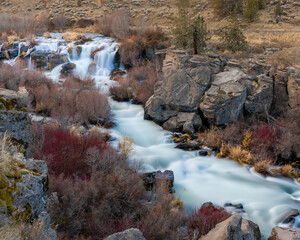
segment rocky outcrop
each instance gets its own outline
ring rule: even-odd
[[[269,240],[299,240],[300,238],[300,229],[288,228],[278,227],[274,227],[272,230],[271,234],[268,239]]]
[[[270,114],[276,117],[285,114],[289,113],[295,121],[300,117],[300,104],[298,96],[300,92],[300,79],[294,68],[278,69],[267,64],[263,60],[255,59],[249,59],[248,64],[232,59],[228,59],[217,54],[197,55],[193,55],[190,51],[176,50],[161,50],[156,53],[156,66],[157,72],[161,75],[155,86],[154,94],[148,101],[145,106],[145,119],[153,120],[167,130],[192,134],[201,127],[206,127],[210,125],[223,125],[237,120],[241,116],[255,115],[263,119],[269,118]]]
[[[163,172],[160,171],[150,172],[142,174],[142,178],[144,182],[144,185],[147,190],[151,190],[156,182],[159,180],[162,180],[166,182],[167,183],[170,190],[172,189],[174,180],[174,175],[173,171],[167,170]]]
[[[5,89],[0,89],[0,133],[7,133],[11,138],[11,139],[27,157],[31,157],[31,152],[29,146],[31,142],[31,134],[28,114],[27,109],[26,98],[29,97],[25,94],[18,93],[14,91]]]
[[[55,54],[50,54],[48,57],[47,64],[47,68],[48,66],[49,70],[51,70],[57,66],[62,64],[68,62],[67,55],[65,54],[61,54],[53,53]]]
[[[68,76],[72,74],[74,68],[76,68],[76,65],[73,63],[72,63],[69,62],[64,64],[63,63],[62,68],[60,73],[66,76]]]
[[[141,231],[139,229],[131,228],[132,229],[125,230],[125,231],[113,234],[105,238],[104,240],[146,240],[143,235]]]
[[[261,238],[261,234],[258,225],[257,225],[253,222],[249,220],[243,219],[241,215],[239,214],[235,214],[226,220],[216,225],[216,227],[210,231],[207,235],[201,237],[199,240],[260,240]]]
[[[288,96],[288,103],[291,109],[300,109],[300,97],[299,99],[300,93],[300,76],[297,75],[299,74],[293,73],[288,78],[287,88]]]
[[[152,119],[157,123],[161,125],[163,124],[166,129],[173,131],[182,131],[184,124],[186,129],[189,133],[193,128],[197,128],[202,125],[201,120],[197,113],[198,106],[205,91],[210,86],[210,78],[211,72],[209,67],[205,66],[201,66],[197,68],[184,68],[188,63],[189,55],[185,55],[177,52],[168,54],[164,62],[163,72],[155,86],[154,95],[147,101],[145,108],[145,119]]]
[[[257,114],[261,114],[267,112],[269,112],[272,102],[273,94],[273,82],[272,78],[265,75],[266,74],[262,74],[254,78],[254,79],[247,84],[248,94],[248,95],[245,102],[245,109],[248,113]]]
[[[52,54],[56,54],[53,52],[48,52],[34,51],[36,52],[32,52],[30,56],[31,56],[31,59],[34,64],[36,68],[42,68],[47,67],[48,60],[48,56]]]
[[[210,124],[219,125],[234,121],[238,119],[242,111],[247,95],[247,89],[244,85],[239,83],[245,75],[241,70],[237,69],[232,69],[226,72],[222,72],[216,75],[216,78],[212,84],[211,88],[205,93],[202,103],[200,104],[200,108],[204,115],[208,120]]]
[[[43,223],[43,228],[42,233],[45,238],[43,239],[57,239],[56,233],[50,226],[50,218],[47,209],[47,199],[46,190],[47,192],[49,182],[48,177],[48,171],[46,163],[44,161],[34,160],[27,160],[23,157],[19,155],[18,156],[14,155],[13,159],[13,163],[9,163],[11,168],[12,164],[15,168],[9,169],[9,168],[4,171],[0,170],[0,177],[1,181],[0,188],[0,227],[2,227],[6,224],[17,222],[17,223],[28,222],[38,219]]]

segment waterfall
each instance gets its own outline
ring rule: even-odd
[[[150,171],[171,169],[175,173],[175,186],[176,193],[185,202],[185,206],[188,211],[194,208],[199,207],[205,202],[210,201],[222,206],[226,203],[238,204],[242,203],[246,212],[244,216],[257,223],[264,235],[268,236],[272,228],[278,224],[291,208],[300,209],[300,184],[296,181],[281,177],[265,177],[257,173],[251,168],[239,164],[229,159],[219,159],[214,156],[200,156],[196,150],[188,152],[174,148],[176,144],[171,141],[171,134],[152,122],[143,120],[143,107],[126,102],[117,102],[110,100],[116,126],[110,130],[112,136],[118,139],[126,136],[134,138],[135,143],[131,158],[142,163],[145,169]],[[102,91],[108,92],[109,86],[116,84],[109,79],[110,72],[114,67],[114,59],[118,45],[114,40],[94,34],[94,40],[81,45],[82,50],[80,56],[73,53],[73,57],[68,59],[75,64],[74,74],[79,76],[90,75],[95,79],[98,88]],[[35,50],[50,51],[60,51],[66,54],[68,47],[73,46],[74,51],[74,43],[64,43],[59,34],[55,34],[56,39],[46,39],[42,37],[37,37],[38,43]],[[46,74],[53,79],[59,80],[61,65]],[[92,52],[100,47],[104,48],[95,55],[94,60],[90,57]],[[89,68],[94,61],[95,71],[90,73]],[[296,219],[295,223],[299,226],[300,219]]]

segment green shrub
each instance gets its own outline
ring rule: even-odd
[[[225,48],[233,52],[242,51],[246,49],[247,45],[246,37],[244,35],[241,29],[244,27],[235,19],[231,20],[231,24],[223,28],[218,29],[218,34],[221,40],[225,46]]]
[[[190,48],[193,44],[194,50],[195,55],[200,51],[203,51],[206,47],[206,41],[210,39],[208,36],[209,31],[207,30],[207,26],[203,17],[199,16],[192,21],[193,15],[189,11],[187,7],[188,5],[188,0],[179,0],[178,5],[178,11],[177,16],[172,19],[174,22],[173,35],[174,33],[174,43],[177,47],[184,48]]]
[[[189,19],[190,15],[187,6],[188,8],[188,0],[179,0],[178,3],[178,9],[177,16],[171,19],[174,23],[173,33],[174,37],[174,44],[178,47],[186,48],[189,47],[191,39],[189,25]]]
[[[257,0],[258,8],[260,9],[264,9],[266,6],[266,0]]]
[[[275,11],[275,16],[279,16],[283,15],[283,10],[281,6],[281,1],[279,1],[275,8],[274,13]]]
[[[249,22],[255,22],[253,21],[257,20],[258,16],[258,12],[259,8],[258,0],[247,0],[247,3],[246,8],[244,14],[245,19]]]
[[[194,21],[191,27],[191,31],[193,35],[194,52],[196,55],[199,51],[204,51],[207,45],[206,46],[206,42],[211,38],[207,36],[209,32],[207,29],[207,26],[203,17],[198,16]]]

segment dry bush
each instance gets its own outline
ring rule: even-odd
[[[19,34],[25,34],[34,33],[39,30],[39,22],[38,22],[31,16],[11,15],[6,13],[2,13],[0,16],[0,32],[11,32],[13,31]]]
[[[189,217],[188,225],[191,237],[193,237],[193,239],[197,239],[202,236],[205,235],[219,223],[225,220],[231,216],[231,214],[227,212],[224,208],[219,208],[212,205],[203,204],[201,208],[197,210],[194,211]]]
[[[70,76],[66,78],[67,79],[63,82],[63,86],[64,88],[77,89],[81,89],[85,87],[94,87],[95,85],[95,80],[92,78],[88,76],[86,76],[83,78],[82,79],[77,77],[71,76]]]
[[[118,9],[120,10],[115,10],[112,14],[112,21],[111,26],[113,35],[117,38],[120,39],[124,39],[128,37],[129,37],[130,31],[130,13],[128,10],[124,9]]]
[[[218,134],[217,133],[217,128],[212,128],[208,131],[207,129],[206,131],[201,133],[200,131],[198,134],[198,141],[205,145],[209,147],[213,150],[216,151],[220,149],[222,145],[222,140]]]
[[[260,160],[262,161],[257,161],[254,166],[254,170],[258,173],[265,175],[268,175],[269,173],[269,169],[272,164],[272,161],[270,160]]]
[[[62,31],[68,28],[69,20],[62,14],[55,16],[52,20],[51,18],[50,24],[53,24],[54,29],[61,31]]]
[[[143,184],[138,174],[128,169],[119,168],[110,174],[104,174],[100,171],[94,172],[89,180],[83,180],[79,179],[73,180],[64,178],[61,176],[57,178],[52,178],[52,183],[49,190],[58,193],[59,202],[51,207],[51,218],[58,226],[57,231],[64,232],[71,238],[77,235],[88,237],[95,239],[101,239],[110,234],[127,229],[129,227],[133,227],[135,222],[139,215],[143,213],[143,206],[139,203],[143,196],[144,191]]]
[[[134,66],[140,65],[140,63],[143,57],[144,53],[145,46],[141,38],[140,38],[136,36],[132,36],[132,37],[125,39],[122,40],[120,46],[119,46],[120,62],[124,64],[125,68],[129,69],[130,68]]]
[[[279,168],[278,171],[281,174],[286,177],[293,178],[299,178],[299,175],[292,166],[287,164],[288,165],[285,165]]]
[[[73,123],[86,124],[90,123],[95,124],[99,123],[104,124],[110,124],[110,106],[106,95],[102,94],[97,90],[93,88],[95,83],[93,79],[87,77],[83,79],[81,79],[74,77],[68,77],[62,85],[56,84],[46,79],[38,86],[26,85],[34,97],[36,103],[35,108],[35,112],[44,115],[53,117],[60,122],[61,126],[67,126]]]
[[[103,123],[108,122],[110,118],[110,106],[108,102],[107,96],[103,94],[100,94],[98,90],[88,91],[90,90],[84,90],[79,92],[76,96],[75,102],[76,110],[75,117],[75,121],[81,123],[93,123],[91,124]]]
[[[219,151],[219,152],[216,157],[221,158],[225,158],[229,156],[231,148],[233,147],[227,144],[223,143],[222,143],[221,147]]]
[[[4,63],[0,68],[0,87],[16,91],[18,91],[20,83],[22,78],[24,65],[20,62],[19,64],[19,62],[12,66],[9,64]]]
[[[274,151],[277,141],[278,143],[279,136],[278,131],[274,127],[267,125],[263,124],[258,126],[253,130],[252,135],[252,140],[250,146],[249,146],[252,153],[256,154],[261,157],[259,158],[265,159],[274,158]]]
[[[155,187],[151,202],[152,202],[148,209],[143,215],[140,222],[138,223],[138,227],[143,233],[146,239],[160,240],[161,239],[172,239],[176,240],[182,239],[186,239],[187,237],[185,233],[180,231],[180,227],[185,226],[186,222],[186,216],[184,212],[181,208],[175,207],[172,203],[175,199],[173,194],[169,194],[168,187],[166,183],[158,182]]]
[[[119,77],[118,80],[118,85],[117,85],[110,87],[110,92],[114,100],[119,101],[129,101],[131,97],[129,86],[129,82],[127,78],[121,77]]]
[[[230,152],[228,156],[229,158],[239,163],[243,164],[247,164],[252,165],[254,162],[254,158],[248,150],[242,149],[242,147],[240,146],[232,146],[229,148],[229,152]]]
[[[127,78],[129,82],[130,86],[132,90],[133,100],[138,103],[143,103],[141,104],[145,105],[147,101],[153,94],[154,90],[154,86],[157,80],[157,74],[155,70],[154,66],[150,65],[145,66],[135,67],[131,69],[128,71]]]
[[[104,17],[96,22],[95,25],[96,31],[106,36],[108,36],[120,39],[124,39],[130,36],[130,14],[128,10],[124,9],[119,9],[114,11],[109,15]]]
[[[238,122],[232,123],[227,125],[226,128],[222,129],[219,129],[221,128],[214,130],[216,131],[215,134],[217,134],[224,142],[229,144],[234,145],[240,144],[243,140],[245,129],[247,128],[246,124],[240,121]]]

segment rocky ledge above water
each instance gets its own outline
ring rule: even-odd
[[[145,119],[152,120],[161,125],[166,129],[172,131],[180,131],[191,134],[199,129],[214,125],[223,125],[227,123],[233,122],[244,115],[253,115],[265,117],[270,113],[276,117],[287,111],[300,112],[300,99],[296,97],[300,90],[300,84],[299,75],[293,68],[281,69],[277,69],[274,67],[258,61],[249,62],[249,65],[245,66],[237,62],[215,54],[199,55],[192,55],[190,51],[168,50],[164,52],[157,52],[156,57],[157,71],[160,72],[160,77],[155,86],[154,94],[148,101],[145,106]]]

